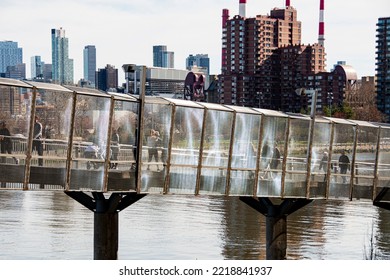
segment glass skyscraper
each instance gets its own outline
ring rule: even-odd
[[[54,83],[65,84],[74,84],[73,73],[73,59],[69,59],[69,53],[68,38],[65,37],[65,30],[61,28],[59,29],[51,29],[52,51],[52,77]]]
[[[153,66],[155,67],[170,68],[174,68],[174,52],[170,51],[167,51],[167,46],[159,45],[157,46],[153,46]]]
[[[85,46],[83,53],[83,58],[84,64],[83,62],[84,72],[84,80],[90,82],[91,87],[95,87],[96,81],[95,83],[96,67],[96,50],[95,46],[91,45],[87,45],[89,46]]]
[[[23,63],[22,48],[19,48],[17,42],[9,41],[0,41],[0,73],[6,73],[8,65],[9,66],[15,66]]]
[[[376,44],[377,42],[376,61],[376,68],[377,84],[376,88],[377,98],[377,106],[379,110],[385,114],[390,118],[390,16],[385,18],[379,18],[377,25],[377,37]]]
[[[191,54],[187,57],[186,62],[186,69],[190,71],[193,66],[196,66],[207,69],[207,74],[209,75],[210,62],[209,58],[207,54],[201,54],[193,55]]]
[[[43,79],[43,67],[44,63],[41,60],[41,56],[32,56],[31,59],[31,79]]]

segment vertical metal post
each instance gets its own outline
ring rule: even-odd
[[[311,169],[312,151],[312,147],[314,136],[315,116],[316,111],[317,95],[317,90],[314,90],[312,98],[311,111],[311,116],[309,134],[308,144],[307,151],[308,152],[307,156],[307,160],[306,187],[306,198],[310,198],[310,193],[311,173]]]
[[[256,158],[256,167],[254,184],[253,191],[253,196],[256,196],[258,192],[260,166],[261,150],[263,139],[263,132],[265,119],[265,115],[261,115],[260,120],[259,130],[258,137],[257,153]]]
[[[111,145],[112,131],[114,114],[115,100],[113,96],[111,96],[110,101],[109,117],[108,122],[108,129],[106,137],[107,137],[106,148],[105,152],[104,169],[104,171],[103,192],[107,192],[108,186],[108,180],[109,170],[111,163]]]
[[[34,135],[35,115],[36,102],[37,88],[33,87],[32,91],[32,95],[30,107],[30,118],[28,139],[27,146],[26,162],[25,171],[25,176],[24,181],[23,190],[28,190],[28,185],[30,178],[30,171],[32,155],[32,144]]]
[[[136,94],[137,92],[137,71],[134,72],[133,83],[133,93]]]
[[[352,200],[353,196],[354,182],[355,172],[356,174],[357,170],[355,170],[356,159],[356,155],[358,140],[358,135],[359,125],[356,125],[355,128],[354,139],[353,144],[354,142],[353,149],[352,159],[351,166],[351,174],[349,192],[349,199]]]
[[[169,173],[170,175],[170,168],[171,164],[170,163],[171,159],[171,155],[172,147],[173,137],[175,125],[176,109],[176,105],[172,105],[172,110],[171,115],[172,115],[171,119],[170,130],[169,136],[170,136],[167,149],[167,158],[165,172],[166,172],[164,185],[163,194],[167,194],[168,192],[169,182],[170,178]]]
[[[286,136],[284,144],[284,153],[282,163],[282,168],[281,187],[281,197],[284,197],[285,191],[286,169],[287,171],[287,161],[289,142],[289,136],[290,132],[291,120],[292,119],[288,118],[285,132],[285,136]]]
[[[74,128],[75,122],[76,110],[77,94],[74,90],[72,100],[72,108],[70,124],[69,130],[68,149],[67,153],[66,170],[66,183],[65,190],[69,190],[70,188],[70,181],[72,162],[73,141],[74,135]],[[80,147],[75,148],[78,150],[79,148]]]
[[[142,178],[141,179],[142,157],[142,152],[144,131],[144,113],[145,101],[146,79],[146,66],[141,66],[140,81],[139,107],[138,119],[137,140],[138,138],[137,149],[137,160],[136,164],[137,170],[136,169],[137,179],[137,184],[136,186],[138,194],[141,190]]]
[[[201,176],[202,166],[203,154],[204,144],[206,132],[206,123],[208,110],[205,106],[204,108],[204,113],[202,126],[202,130],[200,142],[199,157],[198,161],[197,176],[196,182],[195,195],[198,195],[200,191]]]
[[[372,194],[372,199],[374,200],[376,196],[376,190],[378,186],[379,180],[379,160],[380,144],[382,128],[383,127],[379,126],[378,131],[377,139],[376,152],[375,161],[374,174],[374,178]]]
[[[333,152],[334,134],[335,126],[333,120],[330,125],[331,125],[330,146],[329,144],[329,158],[327,171],[326,178],[325,194],[325,198],[328,199],[329,195],[330,184],[330,180],[331,170],[330,172],[331,166],[331,159]],[[335,178],[337,178],[336,176]]]
[[[232,126],[230,134],[231,134],[228,159],[228,164],[226,180],[226,187],[225,194],[228,195],[230,191],[230,184],[231,166],[232,162],[233,144],[235,141],[235,137],[234,139],[235,133],[235,127],[237,115],[237,111],[233,111],[233,117]]]

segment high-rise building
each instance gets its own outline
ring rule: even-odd
[[[26,78],[26,65],[23,63],[12,66],[7,66],[7,68],[4,77],[9,78],[15,79],[22,80]]]
[[[380,111],[385,114],[390,118],[390,82],[389,84],[390,76],[390,62],[389,58],[390,54],[390,16],[385,18],[379,18],[377,25],[376,56],[376,69],[377,83],[376,87],[377,101],[377,106]]]
[[[157,46],[153,46],[153,66],[156,67],[162,67],[163,63],[163,53],[167,51],[167,46],[159,45]]]
[[[7,67],[9,66],[13,66],[24,63],[23,62],[23,57],[22,48],[19,48],[17,42],[9,41],[0,41],[0,73],[4,73],[7,71]]]
[[[41,56],[32,56],[31,59],[31,79],[43,79],[43,67],[44,63],[45,62],[41,61]]]
[[[0,87],[0,115],[5,116],[14,116],[21,115],[23,112],[24,106],[23,108],[24,95],[20,93],[20,89],[16,87],[2,87],[4,86]]]
[[[199,54],[193,55],[191,54],[187,57],[186,62],[186,69],[190,71],[192,70],[192,67],[197,66],[197,67],[206,69],[206,74],[209,75],[210,64],[210,60],[207,54]]]
[[[52,75],[53,75],[52,79],[54,83],[67,84],[74,84],[73,71],[73,59],[69,59],[69,40],[65,36],[65,30],[61,28],[59,29],[51,29],[52,53]]]
[[[328,105],[322,102],[322,97],[326,96],[331,91],[337,101],[341,98],[338,86],[332,89],[332,81],[333,75],[329,75],[329,73],[325,73],[325,52],[324,47],[317,43],[310,45],[304,45],[300,44],[281,47],[274,51],[274,54],[271,59],[272,63],[275,67],[272,68],[277,82],[272,84],[271,93],[281,93],[279,94],[266,94],[263,98],[269,97],[271,104],[278,104],[280,109],[287,112],[300,112],[302,109],[301,103],[304,102],[303,98],[296,95],[296,89],[303,88],[321,91],[322,94],[318,97],[317,108],[320,112],[322,109],[321,104]],[[321,80],[328,82],[322,85]]]
[[[153,46],[153,66],[155,67],[170,68],[174,68],[174,52],[170,51],[167,50],[167,46],[161,45],[157,45],[159,46]]]
[[[51,82],[52,80],[52,64],[45,64],[47,63],[43,64],[43,80],[46,82]]]
[[[288,4],[285,8],[274,8],[269,15],[258,15],[253,18],[245,18],[245,1],[240,1],[240,14],[230,19],[228,10],[224,9],[222,16],[222,57],[221,74],[218,79],[219,103],[252,107],[259,107],[283,111],[298,110],[301,104],[291,104],[291,96],[295,94],[295,90],[306,83],[302,82],[309,76],[325,71],[325,48],[321,44],[301,45],[301,22],[297,20],[297,10]]]
[[[96,66],[96,50],[95,46],[91,45],[87,45],[89,46],[85,46],[83,53],[84,67],[84,80],[90,82],[91,87],[95,87]]]
[[[183,98],[184,81],[188,72],[187,70],[182,70],[169,68],[155,67],[147,67],[145,74],[146,76],[145,93],[146,95],[159,96],[173,98]],[[129,93],[138,95],[140,90],[140,83],[142,68],[143,67],[139,65],[135,65],[135,71],[132,75],[128,81]]]
[[[288,45],[297,45],[301,44],[301,22],[297,21],[297,12],[294,8],[289,6],[283,9],[274,8],[268,16],[259,15],[254,18],[247,18],[241,15],[237,15],[230,19],[227,11],[223,10],[222,59],[221,77],[219,77],[220,85],[220,103],[244,106],[259,107],[259,103],[263,107],[273,109],[280,109],[280,96],[275,96],[275,91],[279,86],[278,78],[279,78],[278,68],[275,64],[275,51],[280,47]],[[240,14],[246,14],[242,6],[240,3]]]
[[[96,82],[97,88],[103,91],[108,91],[111,89],[117,89],[118,87],[118,69],[115,69],[115,67],[111,65],[107,65],[104,69],[98,69],[97,73],[96,74]]]

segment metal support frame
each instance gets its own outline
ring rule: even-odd
[[[373,205],[387,210],[390,210],[390,204],[389,202],[385,202],[381,201],[385,195],[386,195],[389,190],[389,188],[383,188],[378,194],[376,198],[373,201]]]
[[[241,202],[242,201],[252,208],[266,217],[266,260],[282,260],[286,259],[287,241],[287,216],[302,208],[313,201],[308,199],[294,198],[283,199],[280,204],[275,204],[267,197],[260,198],[248,197],[240,197]]]
[[[118,213],[142,198],[146,196],[146,194],[138,194],[134,192],[128,193],[112,193],[110,197],[106,198],[102,192],[92,192],[92,197],[83,192],[69,191],[65,191],[65,194],[72,198],[93,212],[94,212],[94,260],[116,260],[117,258],[119,238],[119,230]]]

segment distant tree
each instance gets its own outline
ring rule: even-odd
[[[348,104],[344,103],[340,106],[335,108],[334,111],[332,109],[332,116],[337,117],[335,118],[353,119],[354,119],[354,114],[353,110]]]
[[[361,83],[359,87],[354,88],[346,97],[345,102],[350,107],[353,112],[353,118],[357,120],[379,122],[387,122],[386,115],[380,112],[377,107],[376,99],[375,86],[373,81],[367,81]]]

